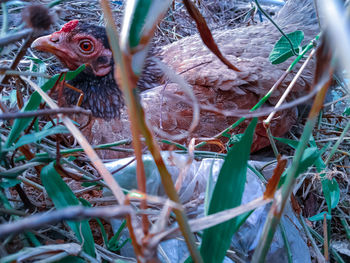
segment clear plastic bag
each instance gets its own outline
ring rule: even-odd
[[[162,152],[163,158],[174,182],[181,171],[186,168],[179,194],[180,199],[182,203],[187,209],[187,213],[190,218],[196,218],[204,216],[205,209],[204,203],[208,179],[210,175],[215,183],[224,159],[207,158],[200,161],[193,160],[191,164],[186,167],[188,156],[169,152]],[[259,240],[270,205],[256,209],[233,237],[232,242],[232,247],[239,257],[248,262]],[[293,256],[293,262],[311,262],[309,250],[301,234],[302,229],[290,206],[291,205],[287,205],[281,222],[284,225]],[[188,254],[186,244],[180,240],[175,239],[162,242],[159,249],[161,252],[158,257],[164,262],[181,262],[187,258]],[[162,186],[158,170],[151,155],[144,155],[143,157],[147,182],[147,193],[152,195],[165,196]],[[242,204],[247,203],[263,195],[265,188],[261,181],[253,171],[248,168],[245,189],[242,200]],[[130,190],[137,189],[136,176],[136,162],[134,162],[114,175],[119,184],[124,188]],[[287,262],[287,256],[280,230],[280,228],[276,233],[265,262],[273,262],[274,259],[278,262]],[[125,158],[113,162],[106,165],[110,171],[114,171],[130,162],[133,158]],[[249,161],[249,165],[258,169],[264,166],[268,162],[254,161]],[[131,245],[126,247],[121,251],[127,256],[133,256]],[[264,174],[268,179],[272,174],[274,167],[270,166],[268,170],[264,169]],[[117,230],[120,224],[120,220],[116,220],[112,223],[114,230]],[[226,257],[224,262],[235,262],[235,257],[233,254],[230,258]],[[105,196],[111,193],[105,192]]]

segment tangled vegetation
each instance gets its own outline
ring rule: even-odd
[[[282,37],[271,54],[271,63],[279,63],[294,56],[290,71],[310,54],[318,57],[312,91],[306,107],[299,107],[300,117],[298,124],[283,138],[270,137],[273,146],[250,156],[250,151],[257,119],[253,118],[243,135],[231,136],[221,153],[197,150],[191,145],[174,145],[174,152],[184,155],[187,159],[178,175],[186,174],[192,161],[207,158],[225,159],[216,181],[208,180],[205,200],[206,216],[200,219],[192,218],[186,213],[191,207],[191,202],[181,205],[178,194],[180,179],[174,185],[167,165],[159,149],[157,140],[147,125],[141,105],[133,91],[137,84],[137,78],[126,69],[132,68],[129,47],[118,43],[126,43],[143,51],[144,45],[139,39],[159,45],[166,45],[199,32],[206,36],[213,30],[256,25],[262,15],[258,1],[194,1],[135,1],[132,16],[122,21],[126,1],[1,1],[0,68],[0,242],[0,262],[144,262],[152,262],[157,256],[160,241],[177,238],[184,239],[194,262],[220,262],[226,256],[238,262],[245,262],[248,258],[254,262],[264,262],[276,230],[280,226],[284,207],[291,202],[309,246],[314,261],[346,262],[349,257],[349,248],[346,253],[339,248],[350,244],[349,218],[350,210],[349,178],[350,170],[349,145],[350,111],[348,77],[349,68],[340,43],[347,47],[349,36],[343,35],[338,44],[331,41],[334,27],[331,23],[306,46],[300,47],[302,33],[294,32]],[[61,26],[72,19],[93,22],[100,25],[107,24],[107,31],[114,55],[121,62],[120,72],[124,76],[121,80],[126,105],[131,113],[129,117],[135,137],[105,145],[90,145],[72,120],[75,113],[90,115],[88,110],[80,108],[60,108],[51,97],[51,90],[74,78],[85,69],[85,64],[74,71],[64,71],[55,57],[45,54],[40,56],[29,48],[34,39],[45,32],[59,30]],[[234,254],[231,239],[253,210],[272,203],[261,237],[253,255],[246,257]],[[153,157],[162,182],[166,196],[145,195],[148,164],[144,161],[145,170],[137,169],[138,190],[127,190],[121,187],[112,175],[123,171],[136,161],[139,168],[145,151]],[[130,162],[114,171],[108,170],[98,155],[98,150],[106,148],[130,153],[133,157]],[[264,195],[250,203],[242,204],[242,197],[245,187],[247,170],[252,170],[266,187]],[[248,165],[249,158],[259,159],[268,154],[272,158],[260,171]],[[135,258],[122,256],[121,249],[132,242]],[[265,179],[264,167],[276,165],[272,178]],[[261,5],[264,10],[273,17],[280,7]],[[284,239],[289,262],[293,262],[287,235]],[[349,9],[346,4],[339,9],[339,17],[347,17]],[[136,30],[119,35],[119,28],[128,26]],[[120,224],[112,229],[111,219],[120,219]],[[268,95],[251,111],[255,111],[268,99]],[[343,26],[340,19],[334,22],[339,29]],[[320,10],[326,1],[316,1]],[[136,42],[131,44],[123,40],[133,38]],[[121,147],[132,143],[135,149]],[[208,43],[209,49],[214,50],[213,43]],[[144,2],[148,3],[154,8],[146,8]],[[159,253],[166,258],[167,250]],[[109,190],[112,196],[104,195]]]

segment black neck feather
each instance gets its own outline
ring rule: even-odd
[[[79,74],[76,78],[68,83],[81,90],[84,94],[82,103],[80,106],[83,108],[91,110],[94,117],[102,118],[107,120],[120,117],[120,109],[124,106],[122,93],[114,79],[113,74],[113,70],[108,74],[104,76],[100,77],[94,75],[89,68]],[[73,105],[77,104],[80,93],[68,88],[65,88],[65,97],[68,104]]]

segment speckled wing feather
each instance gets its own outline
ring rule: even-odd
[[[272,65],[268,59],[270,53],[274,45],[281,36],[275,27],[269,22],[265,22],[257,25],[229,30],[215,32],[214,37],[224,55],[236,66],[242,71],[240,72],[233,71],[229,69],[214,56],[203,44],[198,35],[185,38],[170,45],[164,47],[161,54],[163,61],[178,73],[185,72],[181,75],[186,79],[189,84],[217,90],[232,91],[238,94],[244,95],[248,92],[253,92],[259,97],[263,96],[267,91],[290,65],[291,59],[282,64],[276,65]],[[294,0],[286,3],[277,16],[275,20],[287,34],[296,30],[303,30],[305,34],[305,43],[313,38],[318,32],[318,27],[312,1],[308,0]],[[303,72],[303,78],[299,79],[293,91],[296,94],[304,93],[305,87],[311,82],[312,78],[313,63]],[[276,98],[279,98],[282,92],[293,76],[291,74],[278,91],[272,95],[271,101],[275,102]]]
[[[240,72],[230,70],[209,51],[203,44],[198,35],[185,38],[170,45],[163,47],[161,54],[162,60],[185,79],[191,85],[200,104],[210,105],[220,110],[250,109],[261,99],[290,65],[291,59],[282,64],[273,65],[267,60],[274,45],[280,37],[279,33],[269,21],[257,25],[229,30],[215,32],[214,37],[224,55],[236,66],[242,71]],[[186,132],[190,126],[192,119],[192,103],[181,88],[176,84],[170,84],[162,88],[158,88],[147,92],[142,95],[145,108],[151,126],[157,126],[170,134],[180,134]],[[318,32],[318,26],[314,12],[313,4],[311,0],[288,1],[276,18],[276,22],[288,33],[298,30],[303,30],[305,34],[305,42],[311,40]],[[187,144],[191,138],[211,137],[233,124],[239,118],[231,117],[226,117],[215,113],[202,110],[200,114],[200,123],[188,139],[180,141]],[[296,109],[288,109],[277,114],[271,124],[272,135],[279,136],[285,134],[296,121],[297,113]],[[312,61],[296,84],[288,100],[308,93],[312,79],[314,62]],[[252,148],[253,151],[266,147],[269,143],[261,118],[257,127]],[[292,73],[267,102],[267,107],[275,104],[293,77]],[[235,133],[242,133],[246,129],[247,121],[233,131]]]

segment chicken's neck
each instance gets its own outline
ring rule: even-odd
[[[83,92],[83,100],[80,106],[83,108],[91,110],[93,116],[98,118],[102,118],[107,120],[120,117],[120,111],[124,104],[123,101],[122,93],[113,77],[113,70],[108,74],[104,76],[100,77],[95,75],[87,68],[86,70],[79,74],[76,78],[68,83],[79,89]],[[77,104],[80,93],[68,88],[65,88],[65,97],[68,104],[73,105]]]

